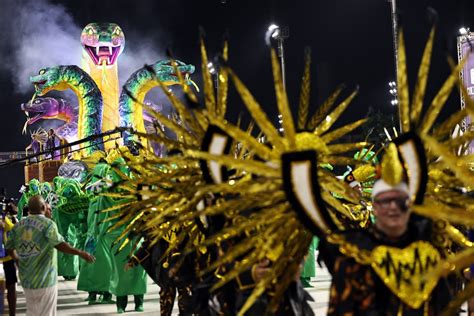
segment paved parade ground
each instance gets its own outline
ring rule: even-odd
[[[61,277],[58,286],[58,315],[116,315],[116,305],[87,305],[86,299],[87,293],[76,290],[76,281],[64,281]],[[327,270],[317,268],[317,277],[312,280],[313,288],[307,288],[315,301],[310,304],[317,315],[325,315],[328,301],[328,291],[330,284],[330,277]],[[129,296],[129,302],[127,308],[126,315],[159,315],[159,288],[149,278],[148,288],[148,292],[145,296],[145,312],[134,312],[134,307],[133,296]],[[17,289],[18,294],[17,311],[17,315],[25,315],[26,306],[22,288],[19,285]],[[173,315],[178,315],[178,309],[176,303],[175,304]]]
[[[58,286],[59,291],[58,300],[58,315],[117,315],[115,305],[88,305],[86,301],[87,293],[76,290],[76,281],[64,281],[61,277]],[[326,315],[330,282],[330,276],[327,270],[317,267],[316,272],[317,276],[313,278],[311,283],[313,287],[307,289],[315,301],[310,303],[316,316]],[[129,295],[129,301],[125,315],[159,315],[159,288],[149,278],[148,287],[148,292],[145,296],[145,312],[134,312],[134,306],[133,297]],[[25,315],[26,306],[22,288],[19,286],[17,289],[18,294],[17,315]],[[175,301],[173,315],[178,315],[178,308]],[[461,316],[467,315],[467,313],[461,313]]]

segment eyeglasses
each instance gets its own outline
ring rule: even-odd
[[[384,199],[375,199],[374,202],[375,203],[385,208],[390,206],[392,203],[393,202],[403,211],[407,210],[408,208],[408,199],[404,198],[386,198]]]

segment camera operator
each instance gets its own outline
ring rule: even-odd
[[[16,295],[16,285],[17,281],[16,270],[15,264],[13,259],[6,253],[4,245],[5,245],[8,233],[14,226],[17,221],[15,216],[16,212],[16,207],[12,201],[10,200],[2,202],[2,215],[0,223],[0,230],[1,234],[0,238],[2,242],[1,246],[0,257],[0,261],[3,265],[3,267],[5,278],[5,283],[7,291],[7,298],[9,309],[9,315],[15,315],[17,298]]]

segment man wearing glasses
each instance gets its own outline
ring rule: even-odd
[[[441,279],[433,290],[429,299],[419,308],[412,308],[405,303],[393,292],[376,272],[373,267],[380,262],[372,257],[372,263],[363,263],[356,259],[357,255],[343,254],[340,250],[339,244],[329,243],[324,239],[320,248],[320,254],[332,276],[332,281],[327,315],[437,315],[448,304],[451,297],[446,279]],[[401,182],[396,185],[391,185],[381,179],[374,184],[372,195],[375,223],[366,229],[356,229],[340,232],[346,242],[356,246],[360,252],[365,251],[372,252],[378,245],[394,249],[406,249],[415,242],[420,241],[431,242],[431,221],[424,218],[411,218],[409,191],[406,182]]]

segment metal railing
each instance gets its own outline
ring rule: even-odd
[[[14,155],[7,160],[2,160],[0,155],[0,168],[23,162],[38,163],[42,161],[49,160],[70,154],[74,152],[77,152],[98,144],[117,140],[122,138],[122,133],[126,131],[131,133],[135,132],[131,128],[123,127],[118,127],[113,130],[94,135],[66,144],[44,150],[40,152],[28,155],[24,152],[5,152],[0,154],[8,154],[12,153]],[[73,149],[74,146],[85,143],[86,142],[93,142],[88,146]],[[120,134],[120,136],[114,138],[110,137],[106,139],[104,137],[113,135],[115,134]],[[60,151],[66,149],[71,149],[65,153]],[[58,150],[60,154],[57,154]]]

